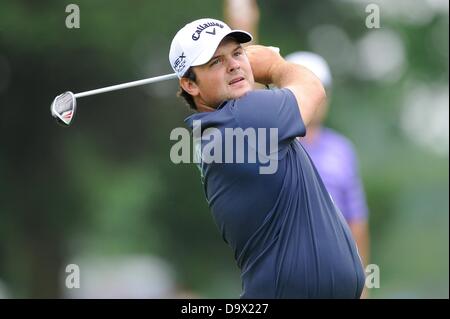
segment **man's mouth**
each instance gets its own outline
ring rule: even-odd
[[[234,79],[229,82],[229,85],[232,85],[244,80],[245,78],[241,76],[242,77],[238,77]]]

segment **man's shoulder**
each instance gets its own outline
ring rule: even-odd
[[[227,101],[227,102],[224,108],[228,107],[235,111],[243,111],[247,110],[250,111],[248,107],[249,106],[257,107],[261,112],[264,109],[271,109],[272,106],[278,105],[282,105],[289,100],[288,96],[293,94],[290,90],[286,88],[281,89],[275,88],[277,89],[258,89],[252,90],[248,92],[239,98]],[[293,101],[296,99],[294,97]]]
[[[232,99],[222,102],[216,110],[212,112],[207,112],[195,113],[184,119],[186,125],[191,128],[193,127],[193,122],[198,120],[202,121],[202,124],[214,126],[220,126],[224,124],[229,125],[243,125],[248,124],[246,120],[257,120],[273,118],[275,109],[273,107],[291,103],[287,96],[291,93],[289,89],[259,89],[249,91],[242,96],[236,99]],[[236,123],[235,120],[242,120],[243,122]]]
[[[206,118],[211,114],[215,112],[197,112],[195,113],[194,113],[185,118],[184,121],[186,125],[187,126],[192,129],[193,126],[193,122],[196,121],[200,120],[201,121]]]
[[[276,97],[278,95],[282,95],[289,94],[290,90],[286,88],[273,88],[271,89],[258,89],[252,90],[248,92],[241,97],[235,100],[236,101],[244,101],[250,99],[264,99],[272,97]]]

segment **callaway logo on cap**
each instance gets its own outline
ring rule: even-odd
[[[222,39],[227,36],[231,36],[241,43],[245,43],[251,41],[252,37],[250,33],[240,30],[231,30],[230,27],[223,22],[215,19],[206,18],[194,21],[186,25],[178,31],[172,41],[169,54],[169,60],[173,69],[177,74],[180,79],[191,66],[197,66],[207,63],[213,56]]]

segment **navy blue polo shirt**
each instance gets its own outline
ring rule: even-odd
[[[241,98],[224,102],[213,112],[195,113],[185,120],[190,128],[201,126],[202,137],[196,140],[204,192],[216,224],[224,240],[232,248],[236,262],[241,271],[242,285],[241,298],[359,298],[363,288],[365,276],[354,240],[342,215],[334,204],[310,158],[296,138],[306,133],[295,96],[289,89],[252,90]],[[244,135],[226,140],[231,131],[249,133]]]

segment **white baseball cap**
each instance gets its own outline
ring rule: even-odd
[[[239,43],[245,43],[252,40],[251,34],[242,30],[233,30],[226,24],[219,20],[208,18],[203,18],[192,22],[186,25],[176,33],[172,41],[169,54],[169,60],[172,67],[180,79],[185,74],[190,67],[197,66],[207,63],[213,56],[221,41],[227,36],[231,36],[236,39]]]
[[[332,78],[330,69],[328,64],[324,58],[316,53],[304,51],[299,51],[290,54],[285,57],[285,60],[297,64],[301,65],[307,68],[313,72],[320,80],[325,88],[331,88],[332,82]]]

